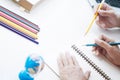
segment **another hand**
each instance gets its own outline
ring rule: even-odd
[[[65,54],[67,55],[61,55],[58,59],[58,65],[59,69],[60,77],[61,80],[88,80],[90,73],[91,72],[87,72],[84,74],[81,68],[75,58],[75,57],[69,55],[71,54]]]
[[[105,29],[106,28],[120,27],[120,14],[117,14],[112,8],[112,7],[105,3],[103,4],[101,9],[97,11],[98,13],[99,14],[97,19],[96,20],[97,25],[100,27]],[[99,5],[98,5],[96,9],[97,9]]]
[[[120,50],[118,46],[112,46],[107,43],[110,42],[114,42],[114,40],[110,39],[107,37],[103,35],[102,36],[101,34],[100,39],[95,40],[95,43],[100,46],[95,47],[94,46],[92,51],[94,51],[97,55],[101,55],[100,54],[104,56],[112,63],[118,66],[120,66]]]

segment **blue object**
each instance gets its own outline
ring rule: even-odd
[[[120,42],[111,42],[107,44],[114,46],[116,45],[120,45]],[[87,44],[84,46],[99,46],[96,44]]]
[[[44,62],[42,57],[34,54],[31,54],[33,55],[28,56],[25,63],[25,70],[20,72],[19,75],[19,79],[22,80],[34,80],[34,76],[38,73],[40,72],[43,67],[43,62]]]
[[[41,57],[40,56],[36,57],[39,59],[34,59],[30,57],[32,56],[29,56],[26,61],[25,66],[26,70],[29,70],[27,69],[32,68],[36,73],[37,71],[35,67],[40,66],[38,65],[42,65],[39,63]]]
[[[34,78],[30,76],[30,74],[26,71],[21,71],[19,74],[19,79],[22,80],[34,80]]]

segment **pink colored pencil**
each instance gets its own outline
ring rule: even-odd
[[[11,21],[24,28],[36,34],[38,33],[38,31],[34,29],[23,23],[13,18],[2,12],[0,12],[0,16],[1,16]]]
[[[33,28],[34,29],[36,29],[39,33],[40,29],[39,26],[24,18],[20,16],[15,13],[14,13],[11,11],[1,6],[0,7],[0,11],[5,13],[10,16],[23,23]]]

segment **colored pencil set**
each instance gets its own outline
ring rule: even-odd
[[[24,18],[20,16],[5,8],[1,6],[0,7],[0,25],[14,32],[27,39],[37,44],[40,44],[36,41],[38,38],[37,34],[40,30],[39,26]]]

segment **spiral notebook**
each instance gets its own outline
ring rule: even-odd
[[[92,43],[94,42],[94,38],[93,37],[95,37],[94,34],[90,35],[88,34],[87,38],[82,37],[78,37],[75,41],[72,42],[67,45],[65,44],[66,45],[60,48],[60,52],[64,52],[63,53],[67,51],[68,52],[72,55],[75,56],[80,66],[83,70],[85,73],[88,70],[92,71],[91,72],[91,76],[90,74],[89,80],[116,80],[120,79],[120,68],[116,66],[111,63],[106,59],[103,57],[99,57],[95,56],[91,50],[92,50],[92,47],[90,47],[82,46],[86,43]],[[59,70],[55,67],[58,66],[56,63],[57,56],[53,55],[55,56],[54,59],[55,57],[54,62],[55,60],[54,64],[50,63],[48,63],[52,69],[48,68],[48,70],[46,70],[45,75],[48,74],[49,74],[50,79],[47,80],[60,80],[59,76],[58,78],[59,74]],[[97,35],[96,37],[98,37]],[[92,36],[92,39],[91,37]],[[57,52],[56,53],[57,55]]]
[[[111,76],[109,76],[101,69],[92,61],[91,62],[90,58],[87,57],[81,50],[76,47],[78,46],[72,45],[72,48],[85,60],[92,68],[93,66],[93,69],[97,71],[101,76],[107,80],[113,80],[109,77]]]
[[[72,45],[71,47],[73,50],[73,52],[72,52],[76,57],[80,65],[83,69],[83,70],[86,69],[91,71],[91,75],[89,80],[116,80],[120,79],[120,68],[114,65],[104,58],[100,58],[92,54],[94,53],[91,52],[91,48],[89,47],[84,47],[80,45],[82,44],[77,45],[79,44],[74,44],[76,45]]]

